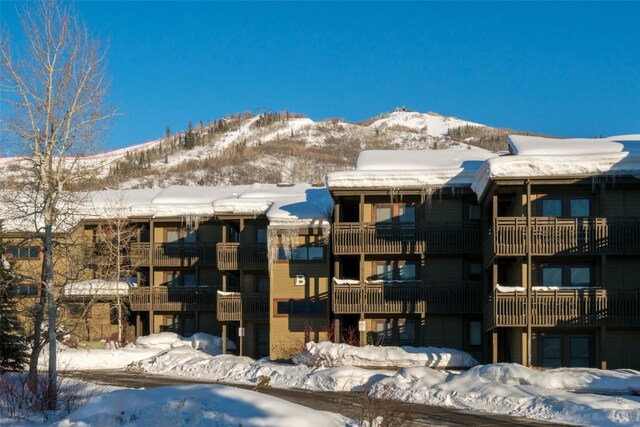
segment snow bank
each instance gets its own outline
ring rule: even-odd
[[[184,338],[173,332],[164,332],[160,333],[139,337],[125,348],[146,348],[162,350],[179,347],[189,346],[197,350],[203,350],[217,354],[221,354],[222,343],[222,339],[219,337],[200,332],[197,333],[188,338]],[[236,350],[236,344],[227,339],[227,348],[230,350]]]
[[[325,367],[336,366],[394,366],[401,367],[413,365],[418,365],[441,368],[454,367],[458,368],[475,366],[479,363],[467,353],[454,349],[431,347],[409,347],[373,346],[357,347],[344,344],[336,344],[329,342],[318,343],[310,342],[305,345],[306,349],[293,357],[294,363],[303,364],[309,366],[321,366]]]
[[[256,384],[266,377],[269,377],[269,385],[273,387],[326,391],[355,391],[368,390],[373,383],[394,373],[390,371],[373,370],[350,367],[339,367],[323,369],[316,369],[303,365],[293,365],[273,363],[265,359],[256,361],[247,357],[243,357],[228,355],[218,355],[214,356],[195,350],[188,346],[166,350],[148,359],[131,364],[127,369],[131,371],[151,373],[173,376],[186,377],[205,380],[244,384]]]
[[[587,425],[603,426],[636,425],[640,422],[640,399],[636,397],[606,396],[589,393],[594,390],[600,389],[621,390],[635,383],[635,374],[616,371],[611,376],[607,371],[570,369],[539,372],[514,364],[495,364],[475,367],[459,374],[439,372],[429,368],[417,367],[404,368],[393,377],[377,382],[370,393],[375,397],[382,397],[417,403],[447,406],[540,419]],[[581,393],[568,392],[564,387],[577,388]]]
[[[147,390],[119,390],[93,397],[88,402],[65,418],[51,425],[59,427],[84,426],[109,426],[114,425],[145,426],[154,425],[161,426],[181,426],[254,427],[285,426],[308,427],[335,427],[349,425],[348,420],[340,415],[319,411],[270,396],[246,390],[222,386],[203,385],[162,387]]]

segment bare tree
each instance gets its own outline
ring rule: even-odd
[[[55,273],[53,263],[53,233],[68,217],[72,205],[65,197],[69,189],[78,188],[84,177],[80,156],[87,153],[114,112],[106,107],[104,98],[108,86],[105,77],[105,52],[93,38],[70,4],[53,1],[26,2],[20,16],[25,42],[24,52],[11,52],[8,31],[3,31],[0,46],[0,76],[2,87],[2,133],[10,153],[22,156],[14,172],[16,189],[24,189],[18,199],[23,201],[26,215],[31,216],[43,242],[43,263],[41,279],[42,295],[40,309],[35,312],[36,319],[44,320],[45,306],[48,312],[49,369],[48,376],[48,407],[52,409],[57,405],[56,334],[56,309],[54,291]],[[40,340],[36,332],[30,362],[29,383],[33,392],[37,387],[37,360]]]

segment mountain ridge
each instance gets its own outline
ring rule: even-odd
[[[247,112],[230,115],[205,124],[192,125],[185,131],[173,134],[167,129],[163,138],[82,158],[83,163],[94,167],[92,178],[83,181],[83,189],[120,188],[157,188],[175,184],[217,186],[238,184],[292,182],[320,183],[326,174],[332,171],[353,169],[358,152],[367,149],[437,149],[448,148],[463,149],[474,146],[494,151],[506,150],[506,135],[535,133],[502,129],[431,112],[422,113],[400,108],[357,123],[335,118],[314,121],[305,115],[286,111],[255,114]],[[10,159],[0,159],[2,169],[11,168]]]

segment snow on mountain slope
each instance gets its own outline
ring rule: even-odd
[[[320,182],[326,173],[337,170],[346,170],[354,168],[356,155],[363,149],[429,149],[456,146],[462,148],[476,139],[455,140],[449,136],[449,130],[467,126],[492,130],[483,125],[454,118],[401,110],[380,115],[361,123],[352,123],[338,119],[329,119],[316,122],[299,114],[275,113],[254,115],[246,113],[227,117],[191,130],[148,142],[83,158],[79,163],[92,171],[94,179],[86,183],[88,187],[110,187],[133,188],[164,187],[170,185],[215,185],[250,184],[256,181],[270,183],[282,181],[299,182]],[[15,158],[0,158],[0,183],[21,175],[9,165],[17,163]]]

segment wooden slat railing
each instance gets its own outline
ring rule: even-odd
[[[150,243],[131,243],[131,258],[133,263],[142,266],[154,265],[155,266],[192,266],[196,264],[203,265],[215,265],[216,261],[216,249],[214,243],[154,243],[152,252],[150,252]]]
[[[479,224],[468,222],[470,223],[437,223],[417,225],[413,223],[337,223],[333,225],[333,247],[334,253],[339,255],[364,253],[375,254],[406,254],[427,252],[428,253],[479,253],[480,247]]]
[[[268,257],[266,245],[247,244],[236,242],[230,242],[226,243],[219,243],[216,245],[217,253],[217,266],[219,270],[237,270],[241,269],[264,270],[268,268]]]
[[[640,219],[634,218],[571,218],[533,217],[531,224],[531,250],[533,255],[584,254],[635,254],[640,253]],[[517,255],[521,256],[526,254],[527,220],[523,217],[499,217],[494,220],[493,228],[490,232],[493,236],[493,251],[495,255]]]
[[[204,310],[213,311],[216,307],[216,289],[207,287],[188,287],[166,286],[159,286],[157,287],[137,287],[130,290],[129,297],[130,305],[132,311],[147,311],[152,309],[155,311],[185,311]]]
[[[248,294],[235,293],[231,294],[217,294],[217,318],[219,321],[262,320],[266,320],[269,316],[269,300],[268,296],[259,294]]]
[[[356,313],[409,314],[429,313],[433,314],[480,313],[480,286],[456,284],[448,285],[424,285],[420,283],[414,284],[377,284],[343,285],[333,284],[333,311],[338,314]]]
[[[562,289],[551,291],[532,291],[532,326],[537,327],[567,326],[574,325],[603,326],[631,326],[640,324],[640,290],[592,289]],[[488,328],[497,327],[526,327],[527,301],[526,292],[500,292],[494,291],[485,307],[485,321]]]

